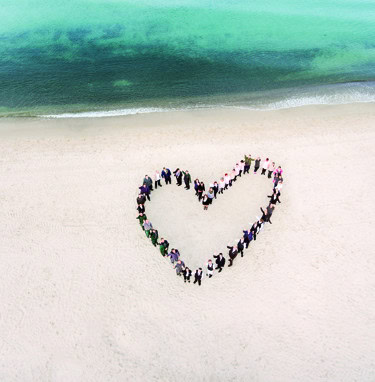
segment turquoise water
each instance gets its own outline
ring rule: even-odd
[[[215,104],[253,106],[278,105],[284,101],[297,103],[347,99],[351,101],[375,101],[375,2],[364,0],[268,0],[264,1],[200,0],[136,0],[0,0],[0,115],[32,115],[120,109],[145,110],[155,108],[190,107]]]

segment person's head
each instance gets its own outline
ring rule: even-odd
[[[236,162],[236,166],[239,166],[238,162],[237,164]]]
[[[149,220],[148,219],[144,220],[148,223],[149,223]]]
[[[142,211],[139,215],[139,216],[143,216],[143,215]]]
[[[223,177],[219,180],[224,181],[224,178]]]
[[[211,258],[210,260],[209,258],[208,263],[211,264],[212,262]]]
[[[282,184],[283,182],[282,178],[281,180],[280,178],[279,184]]]
[[[269,158],[266,158],[266,161],[269,161]]]
[[[228,176],[227,172],[226,174],[225,172],[225,176]]]
[[[166,170],[165,166],[164,168],[163,166],[163,170]]]
[[[187,174],[190,172],[187,170],[184,172]]]
[[[200,272],[201,270],[202,272],[202,268],[198,268]]]
[[[160,241],[161,243],[164,242],[164,238],[161,238]]]
[[[176,253],[174,252],[176,251],[173,247],[171,251],[172,253]]]
[[[212,194],[213,190],[211,187],[209,190]]]
[[[244,160],[241,160],[241,163],[244,163]]]
[[[221,253],[219,253],[219,256],[223,256],[223,254]]]
[[[272,162],[272,165],[275,165],[275,162]]]
[[[214,184],[215,185],[219,184],[215,181]]]
[[[203,180],[202,182],[200,182],[201,185],[205,185],[204,184]]]

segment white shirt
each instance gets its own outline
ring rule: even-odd
[[[269,161],[265,161],[263,164],[263,169],[267,169],[270,163]]]

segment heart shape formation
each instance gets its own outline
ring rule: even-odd
[[[238,178],[245,176],[250,176],[250,172],[252,161],[255,161],[253,174],[256,174],[261,167],[261,174],[272,180],[273,184],[272,194],[268,196],[270,199],[269,205],[263,209],[261,206],[262,216],[253,223],[250,229],[243,231],[243,235],[237,245],[227,247],[229,251],[229,267],[233,265],[233,262],[239,253],[243,258],[243,251],[248,248],[251,241],[256,239],[266,223],[272,224],[271,217],[277,202],[281,203],[280,198],[281,191],[283,184],[283,171],[280,166],[276,168],[275,162],[271,162],[268,157],[261,165],[261,158],[254,159],[249,155],[245,155],[243,160],[239,161],[235,166],[231,172],[225,174],[219,181],[211,183],[207,193],[204,196],[205,188],[204,183],[199,181],[198,179],[194,180],[194,186],[195,194],[202,203],[204,210],[207,210],[214,200],[234,185]],[[137,199],[138,218],[141,227],[154,246],[159,246],[160,253],[164,257],[169,258],[178,276],[183,275],[184,281],[190,283],[192,272],[180,257],[179,251],[173,247],[168,254],[169,246],[169,242],[163,238],[159,239],[158,231],[153,227],[151,222],[147,218],[145,211],[145,206],[146,200],[151,200],[150,195],[153,190],[162,187],[161,180],[164,179],[165,185],[172,184],[172,173],[169,169],[164,167],[161,173],[156,171],[154,177],[154,183],[147,174],[144,179]],[[222,253],[217,254],[219,255],[214,255],[216,266],[215,268],[211,259],[207,262],[204,273],[203,268],[198,268],[194,274],[194,282],[201,286],[201,281],[204,275],[211,279],[216,269],[220,273],[225,266],[226,260]],[[190,185],[192,182],[190,173],[177,168],[173,173],[176,179],[176,185],[180,187],[184,181],[185,189],[190,191]]]

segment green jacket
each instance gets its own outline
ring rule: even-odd
[[[244,157],[245,163],[251,166],[251,162],[255,160],[255,159],[252,158],[245,155]]]
[[[183,172],[184,180],[184,182],[191,183],[191,177],[190,173],[187,173]]]
[[[140,216],[140,215],[135,219],[138,219],[140,223],[140,225],[143,225],[144,221],[148,218],[147,217],[144,213],[143,216]]]

